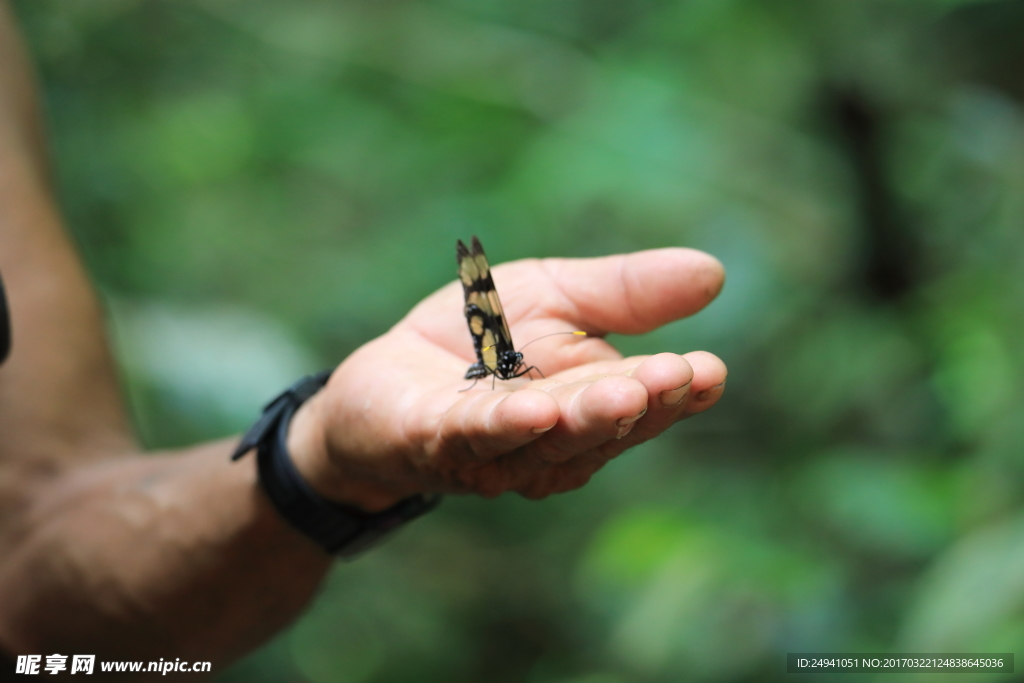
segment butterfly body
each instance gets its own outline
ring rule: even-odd
[[[460,239],[457,243],[458,276],[464,288],[465,304],[464,312],[473,341],[477,359],[466,371],[464,378],[478,380],[492,374],[497,379],[507,380],[522,376],[536,368],[525,366],[522,353],[515,350],[507,322],[491,276],[489,264],[479,240],[474,235],[469,249]]]

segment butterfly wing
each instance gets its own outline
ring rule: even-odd
[[[460,239],[457,243],[458,276],[463,285],[465,297],[465,313],[478,361],[468,368],[465,378],[477,379],[494,373],[503,380],[513,376],[521,358],[514,349],[509,328],[491,276],[488,260],[478,239],[474,236],[471,243],[472,249],[468,248]]]

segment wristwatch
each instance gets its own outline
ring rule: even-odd
[[[433,509],[440,503],[440,495],[417,495],[407,498],[380,512],[367,512],[357,507],[327,500],[318,494],[301,476],[287,451],[287,435],[291,420],[298,408],[325,385],[330,377],[331,370],[302,378],[266,405],[261,416],[246,433],[232,455],[232,460],[237,460],[256,447],[259,483],[280,515],[295,528],[317,543],[329,553],[345,558],[351,558],[376,544],[403,525]]]

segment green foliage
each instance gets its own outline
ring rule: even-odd
[[[108,300],[137,420],[148,444],[164,447],[240,430],[266,398],[300,372],[333,363],[395,322],[411,305],[454,276],[454,239],[480,234],[495,262],[531,256],[585,256],[675,244],[707,249],[724,261],[730,277],[721,298],[701,314],[638,339],[616,339],[630,353],[706,348],[722,356],[732,372],[722,405],[612,463],[583,490],[543,502],[453,500],[388,546],[335,570],[321,598],[298,624],[221,676],[224,681],[458,682],[592,683],[777,680],[787,651],[1011,651],[1024,641],[1022,396],[1024,165],[1023,13],[1018,2],[786,0],[551,0],[141,3],[135,0],[83,3],[17,2],[42,74],[64,207],[93,274]],[[389,277],[366,283],[386,263]]]

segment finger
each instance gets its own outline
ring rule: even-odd
[[[642,383],[647,391],[647,413],[634,422],[634,428],[618,440],[609,440],[593,450],[537,471],[531,477],[518,480],[515,490],[526,498],[535,499],[581,487],[611,459],[629,447],[658,435],[678,420],[710,407],[720,395],[726,372],[725,365],[714,355],[704,352],[695,352],[684,356],[666,353],[644,358],[628,358],[618,363],[600,363],[595,365],[607,371],[629,372],[630,377]],[[700,400],[693,400],[695,386],[704,394]],[[632,370],[622,366],[633,363]]]
[[[630,430],[634,422],[642,417],[647,408],[647,390],[639,381],[619,375],[611,375],[588,382],[553,386],[548,389],[562,407],[561,417],[554,428],[529,445],[526,450],[546,462],[555,463],[564,462],[616,438]]]
[[[444,414],[439,430],[440,440],[439,453],[445,454],[450,462],[484,462],[524,446],[555,426],[558,421],[561,409],[557,400],[548,393],[530,388],[524,388],[517,391],[491,391],[474,394],[458,402]]]
[[[596,361],[568,368],[551,376],[547,379],[554,383],[564,383],[592,381],[600,377],[608,375],[619,375],[630,376],[637,366],[651,356],[630,356],[630,357]],[[538,381],[535,385],[539,388],[544,385]]]
[[[687,408],[695,371],[685,357],[672,353],[661,353],[645,359],[630,372],[630,376],[644,385],[648,393],[648,410],[621,445],[623,449],[656,436],[676,422]]]
[[[591,259],[548,259],[542,262],[557,291],[565,297],[565,316],[586,330],[627,334],[644,333],[669,322],[691,315],[705,307],[720,291],[724,281],[724,268],[718,260],[708,254],[691,249],[669,248]]]
[[[529,363],[536,362],[539,369],[547,376],[559,373],[565,370],[596,362],[614,362],[622,359],[622,354],[612,345],[603,339],[591,336],[585,337],[559,334],[539,341],[524,352],[525,357]],[[542,333],[534,335],[528,331],[532,329],[543,330],[546,323],[550,327],[550,321],[538,321],[532,325],[523,325],[527,331],[523,337],[528,339],[540,337]],[[559,326],[564,329],[565,323],[560,321]]]
[[[728,372],[725,364],[716,355],[703,351],[696,351],[685,354],[684,357],[692,367],[694,372],[694,377],[689,395],[681,417],[685,417],[702,412],[713,406],[721,397],[724,391]]]

